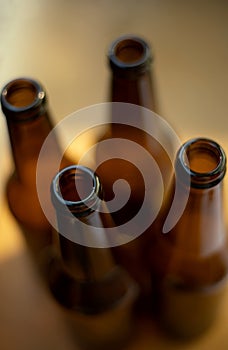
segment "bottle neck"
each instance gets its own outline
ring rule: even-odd
[[[204,138],[196,138],[185,143],[180,149],[177,155],[176,168],[177,183],[180,185],[180,201],[188,196],[186,206],[182,215],[178,222],[172,231],[170,237],[175,240],[175,244],[186,251],[188,255],[197,255],[198,257],[207,256],[215,253],[223,246],[226,239],[226,233],[224,215],[223,190],[223,184],[222,180],[226,171],[226,157],[224,152],[220,146],[212,140]],[[189,182],[187,187],[187,180]]]
[[[154,91],[152,84],[151,65],[152,59],[151,50],[146,41],[141,38],[133,36],[124,36],[119,38],[111,44],[108,54],[110,67],[112,71],[111,94],[111,101],[116,102],[123,102],[135,104],[154,110],[156,109]]]
[[[114,267],[114,263],[109,248],[98,248],[104,246],[104,240],[107,240],[105,229],[99,213],[99,209],[102,203],[101,199],[102,195],[101,185],[98,177],[90,169],[80,166],[70,166],[59,172],[54,179],[51,187],[52,201],[56,211],[57,222],[59,234],[61,254],[64,262],[69,271],[75,278],[86,281],[98,281],[105,277]],[[100,228],[97,235],[96,228]]]
[[[36,165],[42,145],[53,127],[48,113],[46,99],[46,93],[40,84],[34,80],[26,78],[18,78],[7,84],[3,89],[1,95],[1,102],[2,110],[6,118],[11,146],[15,167],[15,172],[17,176],[17,179],[25,185],[33,185],[36,178]],[[53,137],[55,152],[59,151],[57,140]],[[49,162],[52,158],[52,155],[48,154]]]
[[[155,104],[155,98],[153,95],[152,81],[150,69],[145,72],[141,74],[139,74],[133,79],[128,79],[127,77],[123,77],[116,75],[114,71],[113,72],[111,83],[111,94],[110,98],[112,102],[122,102],[135,104],[155,111],[158,108]]]
[[[111,44],[108,54],[109,63],[112,73],[110,91],[111,92],[110,99],[113,102],[121,102],[141,106],[152,110],[157,111],[151,72],[151,64],[152,60],[151,51],[146,41],[138,37],[129,35],[120,37]],[[122,106],[115,106],[115,103],[112,107],[111,115],[110,119],[112,123],[111,129],[113,138],[115,134],[119,137],[125,137],[130,135],[133,140],[137,142],[138,136],[142,142],[146,135],[139,136],[139,132],[144,129],[144,123],[143,110],[138,109],[130,115],[124,115],[120,125],[117,123],[120,117],[120,113],[119,108]],[[137,125],[138,129],[129,127],[128,122],[128,117],[132,125]]]
[[[41,115],[35,119],[23,122],[16,122],[7,118],[7,123],[11,147],[15,166],[15,172],[19,181],[28,185],[32,178],[35,178],[36,166],[40,151],[43,144],[46,138],[52,129],[52,125],[48,115],[46,114]],[[32,176],[31,172],[35,172]]]

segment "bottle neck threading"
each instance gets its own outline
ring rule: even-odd
[[[179,150],[176,159],[176,172],[177,176],[180,181],[186,182],[186,179],[190,180],[191,187],[202,189],[205,188],[210,188],[216,185],[224,178],[226,171],[226,156],[224,151],[220,145],[214,141],[210,139],[206,138],[195,138],[186,142]]]

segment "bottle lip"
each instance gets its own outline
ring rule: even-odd
[[[97,174],[87,167],[79,165],[72,165],[62,169],[57,173],[52,182],[51,189],[51,194],[52,202],[56,210],[62,214],[71,212],[75,217],[80,217],[85,216],[96,210],[102,198],[102,193],[101,184]],[[64,198],[61,189],[61,183],[65,182],[66,184],[73,185],[77,192],[76,184],[77,178],[82,181],[84,176],[89,176],[90,180],[90,184],[93,183],[88,193],[79,200],[75,200]]]
[[[208,188],[212,187],[216,185],[224,178],[226,171],[226,155],[222,147],[215,141],[211,139],[202,137],[198,137],[189,140],[182,145],[179,150],[177,154],[175,168],[178,179],[184,181],[190,178],[191,187],[198,188]],[[193,151],[197,150],[197,149],[203,152],[209,152],[217,159],[217,164],[211,169],[207,171],[198,171],[191,168],[189,164],[188,154]]]
[[[6,117],[9,117],[18,122],[36,118],[39,115],[44,112],[44,105],[46,101],[46,93],[41,84],[37,81],[31,78],[23,77],[18,78],[14,79],[7,83],[3,88],[1,92],[1,104],[2,110]],[[16,93],[24,89],[30,89],[34,93],[34,97],[32,101],[24,105],[20,106],[15,105],[9,102],[8,98],[9,98],[10,94]]]
[[[149,69],[152,59],[151,49],[146,41],[142,38],[138,36],[134,35],[124,35],[119,37],[111,43],[108,51],[108,55],[109,63],[113,71],[118,71],[122,73],[128,74],[135,73],[143,73]],[[138,50],[139,56],[138,58],[132,59],[128,61],[119,59],[118,55],[122,50],[129,47],[130,48],[134,48]]]

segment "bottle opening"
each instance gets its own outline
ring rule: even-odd
[[[144,72],[150,68],[151,58],[151,51],[149,46],[146,41],[139,37],[131,35],[126,35],[128,36],[123,36],[116,39],[111,45],[108,54],[109,61],[112,69],[119,71],[119,73],[123,74],[129,74],[133,70],[135,74],[136,72],[140,73]]]
[[[204,173],[213,172],[218,166],[220,161],[220,157],[217,149],[209,149],[207,145],[207,147],[205,147],[195,144],[191,144],[187,150],[187,156],[189,164],[189,167],[192,172],[200,173]]]
[[[32,82],[19,80],[20,81],[16,81],[10,85],[9,86],[5,95],[6,101],[11,105],[15,107],[26,107],[33,104],[35,101],[37,97],[37,91],[36,87],[31,83]]]
[[[6,116],[10,116],[17,121],[33,118],[39,114],[39,110],[46,98],[45,92],[42,87],[37,81],[27,78],[19,78],[13,80],[6,85],[3,89],[1,95],[1,101],[2,109]],[[38,112],[35,114],[32,112],[36,110]]]
[[[226,158],[225,153],[220,145],[214,141],[206,138],[195,138],[185,143],[180,149],[178,153],[177,158],[176,168],[178,175],[184,179],[186,175],[191,177],[191,184],[196,187],[200,187],[202,188],[214,186],[216,184],[221,181],[225,174],[226,170]]]
[[[93,171],[86,167],[78,165],[72,165],[61,170],[56,176],[53,181],[52,186],[52,200],[55,207],[61,210],[68,209],[76,216],[82,216],[95,209],[97,205],[100,201],[101,193],[101,186],[99,180],[97,176]]]
[[[59,192],[64,200],[68,202],[80,202],[80,201],[84,202],[94,193],[94,189],[95,185],[93,175],[88,171],[84,169],[77,167],[70,167],[64,170],[59,177],[58,182]]]
[[[127,39],[122,41],[117,44],[115,50],[115,54],[118,59],[124,63],[131,63],[136,62],[142,59],[145,54],[144,45],[143,47],[142,43],[132,39]]]

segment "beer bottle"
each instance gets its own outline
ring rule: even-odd
[[[51,260],[48,274],[52,293],[63,308],[69,322],[73,326],[77,342],[85,349],[105,349],[110,348],[119,349],[129,337],[131,328],[131,312],[137,293],[137,286],[124,270],[115,264],[109,246],[111,237],[107,230],[110,225],[111,218],[108,212],[100,211],[103,206],[101,183],[97,175],[89,168],[78,165],[72,165],[61,170],[52,181],[51,192],[52,200],[56,213],[59,242],[60,254]]]
[[[38,81],[25,77],[12,80],[2,89],[1,96],[1,107],[6,119],[14,164],[14,170],[12,174],[9,178],[6,185],[6,194],[10,210],[20,226],[22,230],[30,251],[34,257],[38,258],[43,249],[51,244],[52,236],[52,228],[41,207],[36,186],[36,170],[39,154],[42,146],[46,138],[54,127],[51,118],[48,108],[46,92]],[[52,143],[43,165],[44,174],[43,179],[43,190],[46,191],[47,201],[51,203],[49,192],[50,184],[48,179],[53,178],[53,161],[54,163],[57,155],[61,155],[61,151],[57,139],[53,134]],[[66,163],[66,158],[63,158],[62,165]]]
[[[144,179],[144,175],[150,176],[150,187],[155,189],[146,205],[145,215],[149,215],[160,199],[155,193],[158,186],[158,180],[154,165],[149,164],[147,155],[154,159],[160,170],[165,191],[170,180],[172,171],[172,161],[161,144],[156,137],[160,133],[159,140],[163,140],[172,148],[172,142],[169,135],[163,134],[164,130],[158,129],[152,117],[149,123],[153,131],[152,135],[146,132],[146,125],[149,119],[145,118],[145,114],[154,111],[158,112],[158,105],[151,67],[152,59],[151,49],[146,41],[140,37],[132,35],[126,35],[118,38],[112,43],[108,52],[108,58],[111,71],[110,99],[111,103],[110,119],[106,131],[97,144],[96,160],[98,165],[96,172],[100,176],[104,191],[104,196],[108,206],[114,198],[113,184],[119,179],[125,180],[130,188],[130,195],[128,199],[128,187],[122,187],[119,196],[119,201],[125,204],[119,209],[111,210],[114,221],[117,226],[130,222],[140,211],[145,197],[146,185]],[[146,233],[128,243],[113,248],[113,253],[118,262],[123,264],[140,285],[143,293],[147,293],[150,288],[150,280],[145,262],[144,247],[147,243],[146,236],[154,231],[150,225]],[[103,140],[111,140],[110,144],[102,144]],[[127,141],[124,145],[121,140]],[[116,152],[113,157],[113,148]],[[139,166],[136,160],[140,160]],[[135,147],[136,143],[140,148]]]
[[[188,141],[182,145],[177,154],[175,167],[176,185],[178,189],[178,205],[180,210],[182,204],[186,204],[177,223],[173,222],[168,233],[162,233],[162,225],[156,235],[156,239],[151,243],[150,252],[150,264],[152,272],[154,306],[156,316],[161,326],[171,334],[180,337],[192,337],[198,335],[209,327],[215,318],[226,286],[228,271],[228,255],[226,230],[224,218],[223,189],[223,180],[226,170],[226,158],[223,149],[213,140],[205,138],[196,138]],[[174,191],[172,187],[170,197],[172,202]],[[170,204],[167,200],[167,211],[171,208]]]

